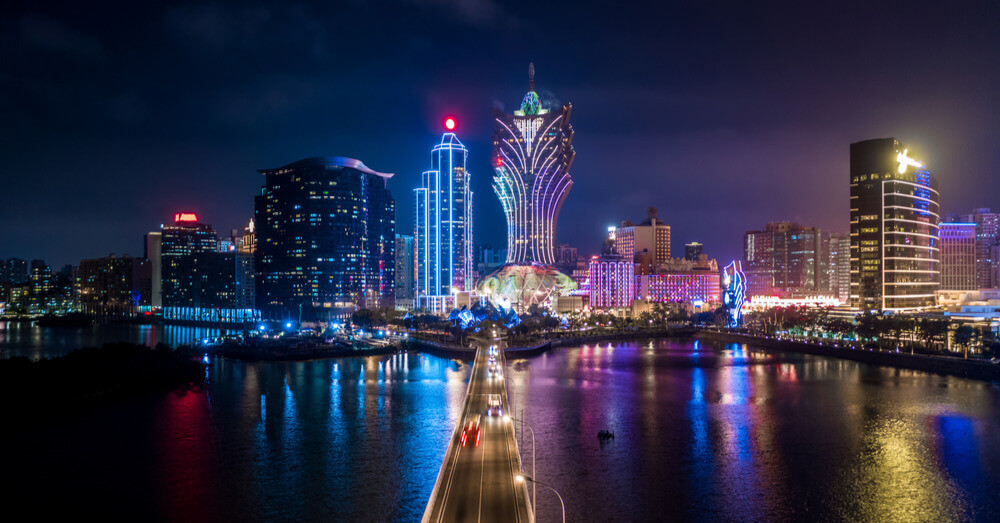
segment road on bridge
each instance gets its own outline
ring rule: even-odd
[[[522,471],[512,423],[504,421],[503,416],[509,410],[504,375],[503,343],[491,326],[485,326],[479,335],[472,338],[476,353],[464,405],[422,520],[428,522],[474,521],[479,522],[532,522],[527,489],[524,482],[516,482],[514,476]],[[463,430],[478,419],[479,428],[478,447],[474,438],[474,432],[470,432],[464,447],[462,441]],[[491,376],[490,365],[491,347],[495,347],[497,372]],[[503,412],[487,412],[491,400],[499,402]]]

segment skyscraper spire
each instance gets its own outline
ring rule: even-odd
[[[534,66],[533,62],[530,62],[528,70],[529,78],[529,91],[535,91],[534,84],[534,77],[535,73]]]

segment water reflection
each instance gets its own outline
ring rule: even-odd
[[[600,353],[593,345],[551,353],[546,358],[523,361],[513,373],[520,397],[528,397],[525,416],[539,437],[538,477],[561,489],[570,514],[585,514],[588,520],[639,520],[688,519],[733,520],[838,519],[873,520],[942,520],[998,516],[998,504],[989,493],[1000,475],[1000,455],[974,450],[1000,447],[1000,435],[988,429],[1000,424],[1000,394],[991,384],[809,356],[768,354],[751,346],[682,340],[659,340],[602,345]],[[538,517],[559,516],[558,500],[538,495]],[[617,438],[604,445],[594,436],[599,429],[613,430]],[[949,414],[942,416],[939,408],[927,409],[927,405],[944,406]]]
[[[161,342],[174,347],[208,337],[218,336],[221,331],[217,328],[164,325],[109,324],[80,328],[38,327],[31,323],[0,321],[0,357],[24,356],[33,359],[59,356],[80,348],[89,347],[98,347],[106,343],[121,342],[140,343],[151,347]]]
[[[537,441],[538,478],[560,489],[571,520],[912,520],[999,519],[1000,506],[993,492],[1000,478],[1000,389],[992,384],[806,356],[768,354],[751,346],[679,340],[588,344],[510,363],[513,408],[533,426]],[[251,519],[366,521],[419,519],[429,497],[448,440],[460,414],[470,370],[468,364],[415,353],[299,362],[257,363],[212,359],[208,367],[209,384],[205,389],[110,406],[84,416],[1,436],[6,447],[22,449],[6,460],[2,479],[18,479],[9,497],[42,506],[39,489],[55,470],[66,491],[79,494],[80,507],[107,510],[124,519]],[[538,519],[556,519],[559,509],[556,498],[539,488]],[[595,437],[600,429],[614,430],[616,439],[602,443]],[[56,443],[80,440],[82,447]]]

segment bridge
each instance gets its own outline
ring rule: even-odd
[[[479,335],[472,338],[476,352],[465,400],[458,423],[454,430],[433,490],[422,519],[424,523],[462,521],[491,522],[533,522],[532,513],[526,482],[516,480],[515,476],[521,473],[522,468],[512,423],[503,419],[509,408],[504,373],[504,347],[497,331],[484,323]],[[496,347],[495,354],[498,372],[491,376],[490,365],[491,347]],[[499,405],[503,412],[487,412],[492,403]],[[473,429],[478,420],[478,433]],[[473,430],[467,430],[471,421]]]

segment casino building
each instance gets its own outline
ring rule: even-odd
[[[429,309],[435,312],[443,312],[455,308],[455,293],[473,290],[474,280],[473,219],[472,206],[473,192],[470,186],[470,176],[466,167],[468,151],[453,132],[446,132],[432,151],[432,168],[422,174],[422,185],[415,190],[415,221],[416,273],[414,281],[416,307]],[[449,119],[447,125],[454,127],[454,119]]]
[[[576,287],[571,278],[551,267],[557,262],[554,248],[559,210],[573,184],[569,171],[575,155],[572,145],[573,129],[569,122],[571,111],[570,103],[558,109],[544,109],[534,87],[534,67],[532,63],[529,67],[529,89],[517,110],[510,116],[496,110],[492,160],[494,169],[493,188],[499,199],[505,215],[507,227],[507,255],[505,265],[485,278],[481,285],[483,292],[496,295],[521,308],[543,303]]]
[[[266,319],[300,319],[304,321],[326,321],[345,318],[359,308],[394,307],[395,239],[394,200],[386,185],[392,174],[376,172],[355,159],[340,157],[315,157],[301,160],[278,168],[258,170],[266,178],[260,195],[255,198],[255,264],[258,307]]]
[[[893,137],[852,143],[850,149],[850,305],[857,310],[896,311],[915,311],[935,305],[935,292],[940,288],[939,201],[938,184],[933,175],[918,161],[909,156],[908,150]]]

